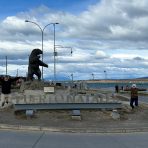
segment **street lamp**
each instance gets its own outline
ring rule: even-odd
[[[71,79],[73,83],[73,74],[71,74]]]
[[[18,77],[18,70],[17,68],[16,77]]]
[[[94,81],[94,74],[92,72],[92,78]]]
[[[6,76],[7,74],[7,67],[8,65],[7,60],[7,56],[5,57],[6,61]]]
[[[105,79],[107,79],[107,71],[105,70],[104,69]]]
[[[52,24],[54,27],[54,52],[55,50],[55,24],[60,24],[58,23],[50,23],[46,25],[42,28],[41,29],[40,25],[35,22],[27,20],[24,21],[27,22],[35,24],[37,27],[38,25],[39,30],[40,28],[42,39],[42,53],[43,51],[43,43],[44,31],[46,27]],[[43,79],[43,65],[42,67],[42,81]],[[42,54],[42,62],[43,60],[43,52]]]

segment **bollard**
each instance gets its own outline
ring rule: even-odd
[[[35,111],[33,110],[26,110],[26,116],[31,118],[35,116]]]

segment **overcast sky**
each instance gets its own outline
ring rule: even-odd
[[[67,79],[71,79],[71,75],[72,73],[75,80],[82,79],[103,79],[107,78],[109,79],[146,77],[148,73],[148,0],[31,0],[29,1],[25,0],[0,0],[0,70],[1,74],[6,74],[6,55],[8,60],[8,65],[7,69],[9,75],[14,76],[18,73],[19,76],[26,76],[28,68],[28,57],[34,48],[41,48],[41,31],[37,25],[25,22],[26,19],[37,23],[42,28],[48,24],[58,22],[59,24],[55,25],[55,32],[56,44],[65,47],[71,47],[69,48],[56,48],[58,55],[56,58],[56,76],[58,80]],[[44,58],[44,62],[48,64],[49,68],[44,68],[44,79],[53,80],[54,73],[53,42],[54,35],[53,32],[54,28],[53,25],[48,25],[44,31]],[[72,48],[73,54],[71,55],[71,49]]]

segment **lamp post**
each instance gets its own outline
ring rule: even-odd
[[[7,61],[7,56],[5,57],[6,59],[6,76],[7,74],[7,64],[8,66]]]
[[[55,39],[56,35],[55,37],[55,25],[60,23],[53,23],[54,31],[54,51],[53,56],[54,54],[54,81],[56,84],[56,58],[57,54],[56,50]]]
[[[16,77],[18,77],[18,68],[17,70]]]
[[[53,25],[54,29],[54,54],[53,52],[54,58],[54,81],[56,84],[56,58],[57,54],[55,50],[55,24]]]
[[[40,28],[41,34],[42,40],[41,38],[42,44],[42,53],[43,51],[43,43],[44,31],[46,27],[52,24],[54,27],[54,52],[55,50],[55,24],[60,24],[58,23],[50,23],[46,25],[42,28],[41,27],[38,23],[32,21],[26,20],[24,21],[27,22],[35,24],[37,27],[38,25],[39,30]],[[42,67],[42,81],[43,79],[43,65]],[[43,52],[42,54],[42,62],[43,60]]]
[[[94,74],[92,72],[92,78],[94,81]]]
[[[71,79],[73,83],[73,74],[71,74]]]
[[[107,78],[107,72],[108,71],[104,70],[105,77],[105,81]]]

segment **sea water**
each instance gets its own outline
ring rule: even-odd
[[[120,90],[123,86],[123,89],[127,87],[131,87],[133,83],[87,83],[87,87],[91,89],[97,89],[101,88],[114,89],[116,84],[117,86],[118,84]],[[142,88],[147,89],[148,87],[148,83],[134,83],[136,84],[138,88]]]

